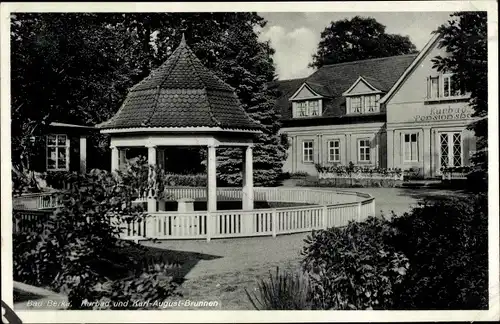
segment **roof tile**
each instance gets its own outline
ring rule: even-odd
[[[242,107],[235,93],[235,89],[228,85],[203,65],[183,40],[180,45],[164,63],[147,77],[132,88],[118,111],[112,118],[98,126],[102,129],[146,127],[214,127],[256,130],[260,129],[260,125],[248,116]]]
[[[323,66],[307,78],[278,81],[273,82],[270,86],[276,87],[280,93],[276,105],[281,111],[282,119],[290,119],[292,116],[290,98],[301,86],[305,82],[318,93],[329,98],[324,101],[324,105],[323,117],[340,116],[345,114],[345,98],[341,94],[349,89],[360,76],[366,79],[371,84],[386,93],[395,83],[415,58],[417,54],[404,55],[348,62]]]

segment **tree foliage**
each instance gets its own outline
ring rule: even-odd
[[[477,151],[472,160],[484,181],[481,187],[486,188],[484,183],[487,179],[487,171],[488,165],[487,156],[488,142],[488,96],[487,31],[487,16],[486,12],[475,11],[477,12],[458,12],[451,15],[452,19],[438,28],[435,32],[440,35],[439,47],[444,49],[448,55],[444,57],[438,56],[433,59],[434,67],[440,71],[454,73],[459,87],[470,93],[470,104],[474,111],[473,116],[478,119],[470,124],[469,128],[473,130],[477,139]]]
[[[384,57],[407,54],[416,52],[416,47],[411,41],[408,36],[403,36],[395,34],[387,34],[385,30],[386,26],[382,25],[373,18],[356,16],[351,19],[345,19],[337,21],[333,21],[324,30],[321,34],[321,39],[316,52],[313,56],[313,61],[309,66],[318,68],[325,65],[374,58]]]
[[[30,142],[30,137],[42,134],[50,121],[56,121],[93,125],[108,119],[117,111],[129,88],[141,80],[166,60],[180,42],[181,34],[185,33],[188,44],[203,63],[225,81],[235,88],[243,106],[250,116],[264,126],[264,134],[257,137],[255,151],[255,164],[256,182],[260,184],[271,183],[280,171],[285,156],[286,142],[279,134],[279,115],[274,109],[275,94],[266,88],[266,84],[274,79],[273,51],[268,42],[260,42],[256,31],[267,23],[255,13],[173,13],[49,14],[39,14],[17,14],[12,17],[12,117],[13,159],[20,162],[43,144]],[[240,180],[241,156],[233,150],[221,151],[220,173],[229,184]],[[107,150],[107,143],[102,136],[96,142],[102,146],[101,155]]]
[[[39,136],[45,132],[49,123],[54,121],[90,125],[103,121],[112,115],[131,83],[131,68],[125,59],[127,51],[126,34],[121,30],[107,26],[102,16],[95,14],[23,13],[13,15],[11,22],[11,47],[12,141],[13,159],[16,164],[26,166],[26,161],[29,154],[43,153],[43,137]],[[96,138],[95,145],[103,139]]]
[[[141,205],[133,203],[134,199],[148,189],[150,183],[146,181],[148,169],[137,165],[117,173],[111,173],[100,170],[93,170],[87,174],[69,174],[66,180],[69,188],[61,197],[63,206],[51,213],[47,221],[33,220],[38,226],[25,227],[22,231],[13,235],[14,249],[14,280],[33,285],[45,287],[68,295],[72,309],[93,308],[81,302],[98,302],[94,307],[106,305],[106,308],[134,308],[132,301],[155,301],[160,302],[174,293],[175,285],[166,272],[169,265],[162,260],[145,259],[146,248],[118,239],[125,223],[132,221],[143,221],[148,217]],[[122,252],[127,250],[134,249],[135,255]],[[15,213],[14,217],[22,217],[22,213]]]

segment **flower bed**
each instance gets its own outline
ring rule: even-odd
[[[467,179],[467,175],[472,171],[471,167],[465,166],[467,167],[451,167],[441,168],[442,176],[442,180],[452,181],[453,180],[465,180]]]
[[[344,166],[340,165],[338,166],[333,165],[331,166],[323,166],[316,163],[316,170],[318,171],[318,175],[319,179],[386,179],[403,180],[404,172],[400,168],[392,169],[383,168],[375,167],[371,167],[357,166],[350,162],[348,166]]]
[[[356,178],[353,177],[349,178],[334,178],[315,180],[302,180],[296,184],[297,186],[312,187],[326,187],[349,188],[358,188],[375,187],[388,188],[399,187],[403,185],[403,180],[399,179],[389,178]]]

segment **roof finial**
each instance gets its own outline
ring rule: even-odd
[[[182,36],[182,37],[180,45],[186,45],[185,35],[183,31]]]

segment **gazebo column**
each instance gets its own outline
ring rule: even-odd
[[[213,212],[217,210],[217,204],[216,173],[216,146],[208,146],[207,163],[207,209],[209,212]]]
[[[147,146],[148,150],[148,158],[149,174],[149,178],[154,177],[154,170],[151,169],[151,166],[155,168],[157,163],[156,150],[156,146]],[[154,194],[154,190],[150,190],[148,194],[147,203],[147,211],[150,212],[156,212],[156,198],[152,195]]]
[[[156,151],[157,157],[157,163],[158,167],[164,170],[165,168],[165,157],[164,152],[165,154],[165,149],[163,148],[158,148],[158,146]],[[158,199],[158,211],[165,211],[166,209],[166,204],[165,200],[162,199]]]
[[[253,150],[252,146],[247,146],[245,150],[244,156],[243,167],[243,197],[242,202],[243,206],[243,210],[252,210],[254,207],[254,202],[253,179]]]
[[[112,172],[118,170],[119,166],[119,157],[118,148],[115,146],[111,146],[111,170]]]
[[[123,170],[127,160],[126,159],[126,148],[120,148],[119,150],[118,148],[119,164],[119,169],[122,170]]]

